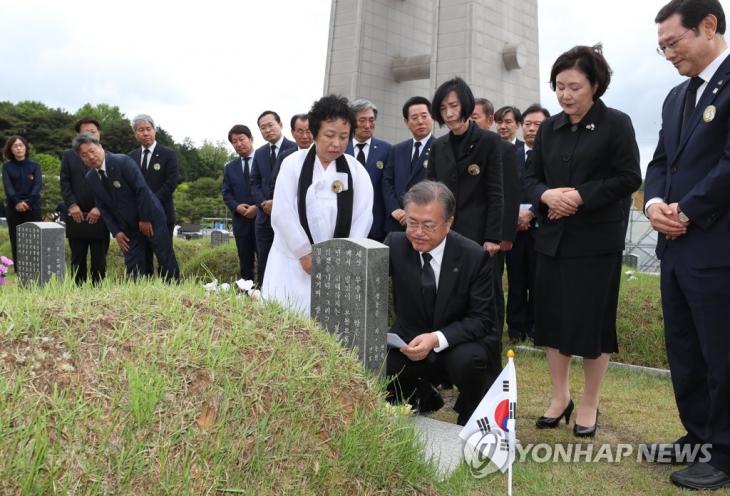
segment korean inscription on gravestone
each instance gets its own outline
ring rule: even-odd
[[[65,244],[64,240],[65,230],[62,226],[51,222],[28,222],[17,226],[17,263],[18,277],[20,284],[25,285],[34,282],[42,285],[46,283],[54,276],[59,280],[63,280],[65,269]]]
[[[388,273],[389,263],[387,246],[368,239],[332,239],[313,246],[313,261],[311,295],[311,316],[324,327],[338,336],[345,346],[357,348],[360,360],[367,367],[376,371],[381,370],[386,354],[386,338],[388,322]]]

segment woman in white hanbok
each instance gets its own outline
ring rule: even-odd
[[[312,245],[337,237],[367,238],[372,222],[373,188],[368,172],[355,158],[344,153],[356,121],[346,98],[330,95],[316,101],[309,113],[309,126],[315,140],[309,150],[300,150],[290,155],[283,161],[275,186],[271,221],[274,232],[274,240],[269,256],[262,288],[263,298],[275,300],[288,308],[310,315],[310,301],[312,257]]]

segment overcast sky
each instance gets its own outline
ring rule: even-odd
[[[294,113],[305,111],[322,93],[331,0],[247,0],[239,2],[208,0],[189,4],[147,0],[84,3],[43,0],[1,0],[4,74],[0,78],[0,100],[36,100],[74,112],[86,102],[116,104],[130,118],[139,113],[148,113],[178,141],[188,136],[200,145],[203,139],[223,141],[230,126],[237,121],[251,125],[257,146],[263,142],[255,127],[255,119],[264,108],[275,108],[285,120]],[[666,0],[539,0],[541,102],[555,113],[560,110],[547,84],[551,64],[560,53],[575,45],[603,42],[605,55],[614,71],[612,82],[604,98],[607,104],[631,115],[642,155],[642,166],[649,160],[656,142],[661,104],[668,90],[682,80],[671,65],[656,54],[656,26],[652,19]]]

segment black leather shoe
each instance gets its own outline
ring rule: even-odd
[[[422,381],[418,389],[418,397],[414,406],[419,413],[426,413],[439,410],[443,407],[444,401],[439,392],[432,385]]]
[[[536,424],[536,428],[540,429],[551,428],[556,428],[564,417],[566,425],[569,423],[571,415],[574,409],[574,404],[572,398],[560,416],[556,417],[550,417],[542,416],[537,419]]]
[[[705,462],[697,462],[691,464],[686,468],[670,474],[670,479],[674,484],[684,488],[697,489],[717,489],[730,487],[730,476],[722,471]]]
[[[573,428],[573,432],[574,436],[579,437],[595,437],[596,432],[597,428],[598,418],[600,411],[597,410],[596,415],[596,421],[594,425],[589,427],[582,426],[576,423]]]

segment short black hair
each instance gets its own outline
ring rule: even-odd
[[[281,120],[279,115],[275,111],[269,110],[265,110],[265,111],[261,113],[257,119],[257,126],[259,125],[261,118],[262,118],[267,115],[273,115],[277,123],[281,124]]]
[[[251,140],[253,139],[252,134],[248,126],[240,124],[236,124],[229,130],[228,135],[228,141],[232,143],[232,134],[243,134],[247,136]]]
[[[681,22],[684,27],[688,29],[696,29],[704,18],[710,14],[716,17],[717,21],[717,33],[724,34],[726,27],[725,17],[723,8],[718,0],[672,0],[660,9],[655,18],[655,23],[661,23],[674,14],[679,14],[681,18]]]
[[[556,89],[556,79],[558,74],[566,70],[575,68],[584,74],[592,86],[598,86],[593,98],[594,102],[604,94],[610,83],[612,71],[602,53],[602,44],[597,44],[591,47],[587,46],[576,46],[560,55],[554,63],[551,70],[550,79],[550,86],[554,92]]]
[[[74,137],[72,141],[72,149],[77,153],[78,153],[81,145],[86,144],[91,144],[100,146],[100,141],[93,135],[89,133],[81,133]]]
[[[299,113],[301,114],[296,114],[291,117],[290,124],[290,129],[293,131],[295,127],[295,124],[297,120],[308,120],[308,116],[307,114],[303,114]]]
[[[494,116],[494,107],[493,103],[489,100],[485,98],[475,98],[475,106],[477,105],[481,106],[484,113],[486,117]]]
[[[28,159],[30,155],[30,145],[27,139],[20,135],[16,134],[10,136],[6,141],[3,148],[3,157],[7,160],[15,160],[15,157],[11,149],[16,140],[20,140],[24,144],[26,148],[25,155],[24,159]]]
[[[455,216],[456,202],[454,195],[444,183],[431,180],[422,180],[410,188],[403,196],[403,202],[404,208],[412,203],[418,205],[426,205],[434,201],[441,203],[444,220],[447,220]]]
[[[545,117],[546,118],[550,117],[550,112],[539,104],[536,103],[531,105],[526,109],[525,109],[522,115],[523,119],[523,121],[525,116],[532,113],[541,112]]]
[[[97,131],[101,131],[101,126],[97,119],[91,116],[85,116],[76,121],[74,128],[78,134],[82,125],[87,124],[91,124],[96,125]]]
[[[407,100],[403,106],[402,111],[403,117],[407,120],[408,118],[410,107],[414,105],[425,105],[430,115],[431,113],[431,102],[426,98],[422,96],[413,96]]]
[[[351,109],[348,99],[344,97],[336,95],[327,95],[314,102],[308,114],[309,127],[313,137],[316,138],[322,122],[340,119],[344,120],[350,124],[350,137],[353,133],[356,126],[355,112]]]
[[[520,124],[522,123],[522,114],[519,109],[513,106],[503,106],[494,113],[494,117],[496,122],[502,121],[508,113],[512,113],[517,123]]]
[[[437,88],[432,101],[432,116],[438,122],[440,126],[444,126],[444,121],[441,115],[440,108],[442,103],[450,92],[454,91],[461,105],[461,119],[467,121],[473,112],[475,102],[473,94],[470,88],[462,78],[455,77],[443,83]]]

